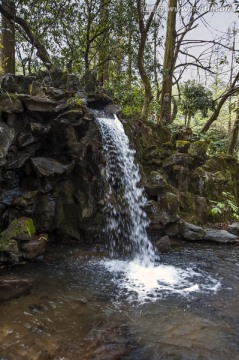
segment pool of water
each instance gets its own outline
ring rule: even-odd
[[[160,286],[155,286],[155,281],[147,287],[153,273],[147,274],[148,279],[143,285],[141,280],[135,278],[135,269],[129,274],[128,264],[119,261],[111,262],[102,254],[75,247],[51,247],[43,262],[30,264],[10,270],[11,274],[36,280],[31,293],[0,305],[0,360],[7,360],[89,360],[93,359],[106,360],[118,359],[133,360],[176,360],[183,359],[187,360],[202,359],[218,360],[239,359],[239,246],[218,246],[207,244],[182,244],[171,253],[161,256],[161,265],[158,264],[158,271],[161,271],[161,279],[157,282]],[[176,275],[191,274],[186,279],[191,287],[186,282],[183,288],[191,291],[181,291],[180,285],[175,283],[175,271],[168,277],[168,270],[176,269]],[[163,271],[167,272],[166,278]]]

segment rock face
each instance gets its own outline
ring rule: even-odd
[[[103,203],[105,185],[101,174],[104,166],[104,158],[98,131],[92,115],[86,105],[87,95],[84,90],[80,90],[80,82],[77,76],[64,74],[54,69],[51,73],[45,72],[29,77],[15,76],[8,74],[2,80],[0,95],[1,116],[0,129],[0,231],[2,231],[0,249],[0,263],[15,263],[35,258],[44,252],[46,245],[45,236],[35,236],[35,232],[27,239],[27,233],[20,232],[24,239],[17,238],[10,233],[14,230],[14,222],[25,218],[33,220],[37,234],[47,233],[52,238],[65,241],[72,240],[90,242],[97,240],[104,224]],[[91,95],[90,100],[100,103],[101,95],[95,96]],[[113,102],[108,97],[106,103]]]
[[[237,159],[229,155],[208,156],[207,151],[209,144],[204,140],[193,140],[193,135],[190,129],[183,127],[171,131],[166,127],[149,122],[141,122],[137,119],[130,119],[125,125],[126,132],[130,139],[132,147],[136,149],[136,154],[142,176],[142,182],[149,201],[146,209],[151,222],[149,231],[157,239],[161,236],[168,235],[172,237],[181,234],[190,240],[195,240],[203,238],[201,231],[192,225],[187,227],[187,223],[199,225],[216,222],[224,222],[233,218],[233,212],[228,208],[226,213],[214,215],[212,210],[216,203],[225,201],[222,197],[223,193],[229,194],[230,199],[234,199],[234,204],[238,205],[239,183],[239,165]],[[183,227],[178,226],[180,218],[186,223]]]

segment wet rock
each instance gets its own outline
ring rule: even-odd
[[[155,242],[155,247],[162,253],[167,253],[171,251],[171,247],[170,240],[169,236],[164,236],[162,237],[158,240]]]
[[[239,237],[229,232],[224,230],[210,229],[205,229],[205,240],[211,241],[223,244],[235,243],[239,243]]]
[[[121,112],[122,109],[120,107],[113,104],[109,104],[105,106],[104,111],[108,114],[119,114],[117,113]]]
[[[38,157],[36,158],[31,158],[31,161],[33,165],[33,167],[37,175],[41,177],[46,177],[56,175],[61,175],[67,173],[68,173],[73,170],[74,165],[73,164],[67,165],[65,165],[61,163],[60,162],[50,158],[46,158]]]
[[[13,129],[9,127],[4,123],[0,122],[0,166],[5,164],[6,162],[6,156],[8,152],[9,148],[13,141],[15,133],[14,129]]]
[[[30,126],[31,130],[31,132],[35,135],[45,135],[49,133],[51,128],[51,126],[46,124],[37,123],[35,122],[31,122]]]
[[[34,280],[29,278],[26,279],[15,276],[1,276],[0,279],[0,303],[14,299],[27,294],[30,292],[34,285]]]
[[[49,99],[36,96],[27,95],[25,94],[20,94],[19,97],[21,99],[25,106],[29,111],[42,112],[48,112],[52,111],[56,104],[55,102]]]
[[[55,200],[53,196],[49,194],[45,194],[47,195],[42,195],[38,196],[38,198],[35,203],[34,220],[34,222],[36,226],[38,232],[50,232],[55,230],[57,226],[56,219],[56,204]]]
[[[44,254],[45,252],[48,239],[48,235],[46,234],[41,234],[41,235],[33,237],[30,241],[26,242],[21,242],[19,245],[19,249],[21,250],[22,254],[22,258],[28,260],[32,260]]]
[[[178,235],[179,233],[179,224],[177,223],[171,223],[166,225],[164,230],[165,234],[169,236],[170,237],[174,237]]]
[[[17,96],[12,94],[0,94],[0,109],[4,112],[8,114],[19,113],[21,113],[23,110],[23,106],[21,102]]]
[[[239,223],[237,222],[236,222],[232,224],[228,227],[228,231],[232,234],[233,234],[237,236],[239,236]]]
[[[0,234],[0,250],[4,252],[5,246],[5,245],[8,246],[8,242],[12,240],[29,241],[35,233],[35,227],[33,222],[31,218],[19,218],[21,219],[16,219],[11,222],[7,229]]]
[[[182,235],[184,238],[184,239],[193,241],[202,240],[205,238],[206,233],[204,229],[198,226],[189,223],[185,223],[185,221],[182,225],[182,230],[181,228]]]

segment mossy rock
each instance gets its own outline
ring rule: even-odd
[[[183,140],[179,140],[177,141],[176,142],[176,148],[179,153],[187,153],[191,143],[189,142],[191,141]]]
[[[206,154],[208,150],[209,142],[202,140],[198,140],[200,141],[196,141],[192,143],[191,143],[190,147],[188,151],[189,154],[195,157],[200,156],[200,157],[203,156],[203,157],[207,155]]]
[[[17,249],[16,245],[18,240],[19,241],[27,241],[31,240],[32,236],[35,235],[36,229],[35,231],[35,226],[32,219],[30,218],[18,218],[20,219],[15,219],[10,223],[9,227],[0,234],[0,251],[16,251]]]

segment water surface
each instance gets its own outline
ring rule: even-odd
[[[187,244],[182,243],[173,253],[161,256],[162,265],[184,270],[190,269],[204,275],[190,279],[199,286],[199,290],[181,293],[176,290],[161,289],[157,299],[148,297],[141,301],[134,289],[121,286],[125,279],[120,272],[111,271],[105,264],[108,260],[94,252],[73,247],[55,248],[50,249],[43,263],[31,264],[11,270],[12,275],[35,278],[35,285],[30,294],[0,305],[1,322],[0,335],[0,360],[36,360],[49,359],[64,360],[104,359],[148,360],[152,359],[189,360],[199,359],[226,360],[239,359],[239,312],[238,308],[239,298],[238,282],[239,274],[239,248],[235,246],[226,247],[211,245]],[[216,290],[203,288],[208,278],[220,282],[220,288]]]

